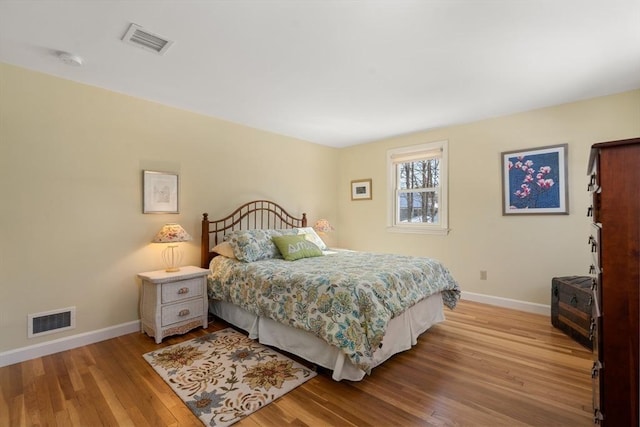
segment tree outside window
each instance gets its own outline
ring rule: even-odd
[[[399,222],[404,223],[428,223],[432,224],[438,222],[438,199],[440,176],[440,158],[424,160],[397,164],[398,180],[399,186],[398,193],[399,215]]]
[[[446,185],[447,141],[438,142],[389,150],[387,155],[389,176],[389,231],[444,234],[448,232],[447,225],[447,190]]]

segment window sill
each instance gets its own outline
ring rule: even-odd
[[[450,229],[446,228],[425,227],[417,226],[391,226],[387,227],[387,232],[402,233],[418,234],[439,235],[448,235]]]

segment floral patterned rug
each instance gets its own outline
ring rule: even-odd
[[[261,408],[315,376],[317,374],[302,365],[262,345],[231,328],[227,328],[201,337],[142,355],[197,417],[207,426],[228,426]]]

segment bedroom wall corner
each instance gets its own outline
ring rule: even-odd
[[[464,291],[475,294],[548,306],[550,302],[550,282],[555,276],[588,274],[590,256],[585,237],[589,235],[590,222],[586,215],[590,200],[587,191],[587,164],[590,147],[594,143],[640,136],[640,89],[627,92],[500,117],[405,135],[342,149],[340,153],[339,208],[340,246],[352,249],[433,257],[441,260],[449,267]],[[387,231],[387,187],[386,154],[388,149],[431,142],[449,140],[449,236],[393,233]],[[569,215],[550,215],[502,216],[500,152],[560,144],[568,143]],[[373,200],[364,201],[350,201],[350,181],[359,178],[373,178]],[[480,271],[487,271],[487,280],[481,280]]]
[[[0,354],[129,324],[138,320],[138,273],[162,268],[160,245],[149,242],[165,222],[179,222],[195,239],[182,245],[185,255],[183,264],[199,264],[200,222],[204,211],[213,218],[222,217],[243,202],[259,198],[275,200],[295,214],[307,213],[311,221],[323,216],[334,221],[337,216],[337,150],[77,83],[6,64],[0,64],[0,193],[2,197],[0,222]],[[180,214],[142,214],[142,168],[168,168],[180,174]],[[27,314],[76,305],[76,329],[27,340]]]

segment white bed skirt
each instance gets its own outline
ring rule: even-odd
[[[260,343],[278,348],[303,358],[308,361],[333,371],[332,378],[337,381],[344,380],[360,381],[366,373],[352,364],[343,352],[310,333],[281,324],[267,318],[261,318],[241,308],[230,303],[214,300],[209,300],[209,311],[216,316],[248,332],[250,338],[257,339]],[[444,321],[443,301],[440,292],[422,300],[397,317],[391,320],[381,346],[374,354],[374,367],[379,365],[396,353],[407,350],[417,343],[418,336],[434,325]]]

